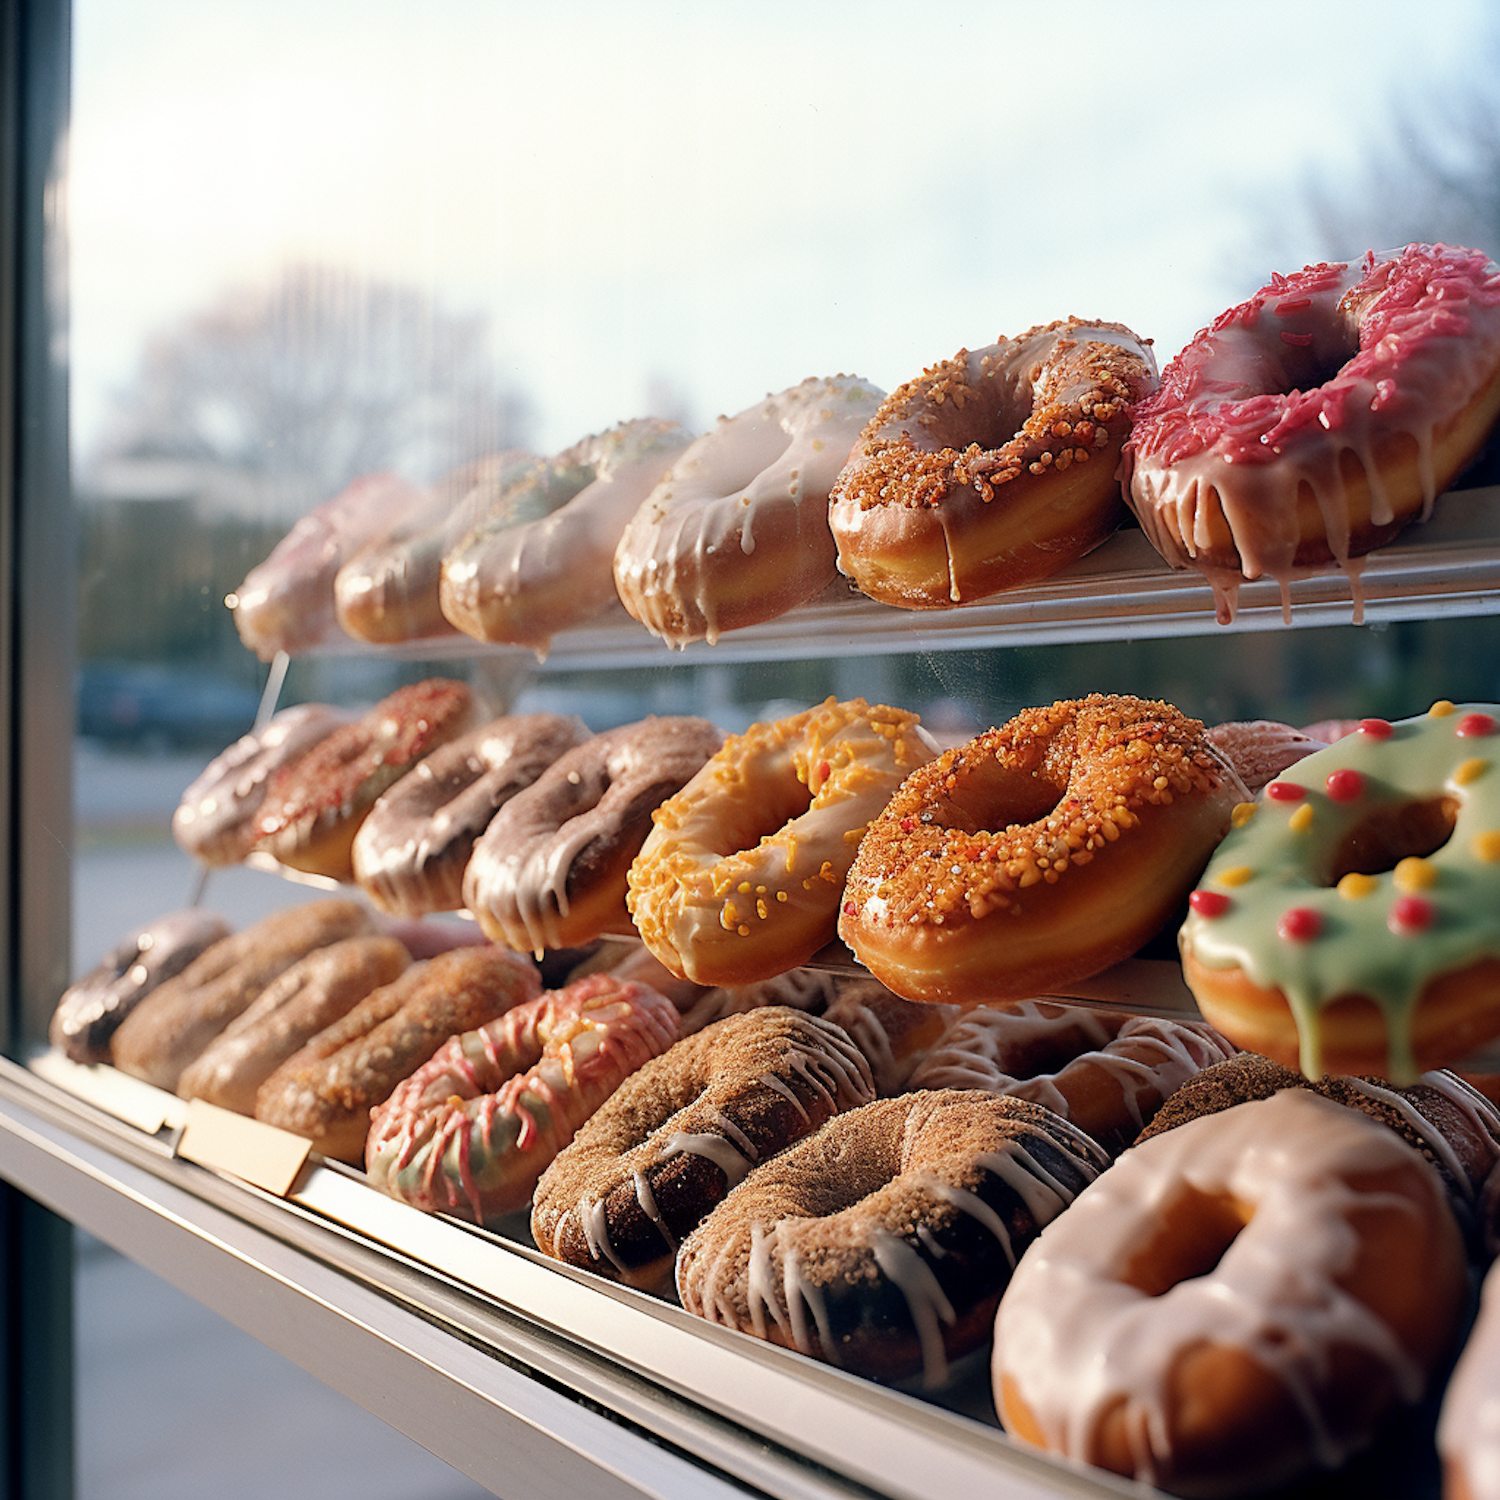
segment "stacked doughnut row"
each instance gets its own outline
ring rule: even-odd
[[[228,599],[243,641],[264,658],[310,649],[338,634],[377,645],[455,637],[547,649],[553,635],[620,609],[677,647],[772,618],[837,586],[840,573],[868,597],[903,609],[947,609],[1048,577],[1107,539],[1130,513],[1170,566],[1198,568],[1213,588],[1220,620],[1232,619],[1241,582],[1267,575],[1283,587],[1309,572],[1342,567],[1360,609],[1358,558],[1431,513],[1437,496],[1477,457],[1500,412],[1500,271],[1482,252],[1414,243],[1399,251],[1280,275],[1202,330],[1159,376],[1150,344],[1120,324],[1068,318],[936,363],[888,396],[858,377],[809,378],[695,437],[669,421],[633,420],[546,458],[508,449],[423,488],[387,475],[363,477],[302,520]]]

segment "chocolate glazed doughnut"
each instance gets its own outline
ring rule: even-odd
[[[598,735],[559,757],[534,783],[509,800],[477,841],[462,883],[464,903],[491,939],[533,953],[585,944],[605,933],[633,933],[626,905],[627,872],[651,829],[653,812],[691,779],[722,743],[723,734],[703,718],[653,717]]]
[[[544,1173],[536,1189],[531,1228],[538,1247],[553,1258],[647,1289],[662,1289],[669,1281],[678,1244],[753,1166],[817,1129],[826,1120],[875,1096],[868,1063],[844,1032],[827,1021],[781,1007],[768,1007],[727,1018],[678,1043],[626,1080]]]

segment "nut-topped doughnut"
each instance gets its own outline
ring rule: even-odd
[[[842,704],[831,698],[817,708],[732,735],[683,789],[663,804],[629,874],[629,908],[644,942],[670,971],[705,985],[741,985],[764,979],[803,963],[834,937],[844,881],[863,832],[911,770],[932,758],[913,714],[855,699]]]
[[[1048,576],[1110,536],[1126,513],[1116,470],[1134,405],[1156,388],[1156,366],[1148,344],[1121,325],[1068,319],[942,361],[889,396],[861,436],[833,491],[829,520],[838,548],[838,566],[862,592],[885,603],[912,609],[948,607]]]
[[[639,419],[585,439],[550,460],[540,461],[530,484],[512,484],[464,536],[449,549],[442,560],[440,598],[443,614],[463,632],[481,641],[520,643],[544,650],[556,631],[587,621],[615,603],[612,579],[615,549],[628,523],[692,437],[674,422]],[[538,487],[546,491],[540,506],[531,496]]]
[[[531,1225],[538,1248],[557,1259],[646,1288],[666,1285],[679,1242],[757,1164],[817,1129],[827,1118],[873,1099],[874,1088],[867,1061],[842,1030],[822,1019],[780,1007],[766,1007],[727,1018],[680,1042],[627,1079],[544,1173],[536,1189]]]
[[[534,781],[557,757],[590,737],[587,728],[576,716],[539,713],[508,716],[491,722],[433,751],[378,798],[355,836],[350,852],[354,877],[380,909],[406,918],[463,907],[462,880],[475,842],[505,802]]]
[[[1295,1088],[1190,1123],[1129,1150],[1041,1233],[1023,1258],[1002,1300],[996,1322],[993,1366],[996,1406],[1009,1433],[1020,1440],[1185,1496],[1257,1494],[1317,1467],[1333,1468],[1371,1441],[1399,1404],[1419,1401],[1457,1339],[1467,1300],[1466,1264],[1459,1232],[1432,1167],[1392,1131],[1354,1111]]]
[[[978,1091],[936,1090],[876,1101],[830,1119],[815,1133],[751,1172],[683,1242],[675,1275],[683,1307],[699,1316],[867,1376],[897,1380],[920,1372],[928,1389],[945,1384],[950,1362],[987,1340],[1002,1291],[1025,1248],[1110,1162],[1094,1142],[1043,1107]]]
[[[1204,1015],[1237,1044],[1301,1068],[1311,1078],[1326,1071],[1381,1075],[1406,1083],[1500,1033],[1500,705],[1441,702],[1423,716],[1396,722],[1367,718],[1356,732],[1296,763],[1235,813],[1235,827],[1209,863],[1180,934],[1184,973]]]
[[[1298,571],[1338,564],[1357,585],[1357,559],[1432,509],[1435,497],[1476,456],[1500,409],[1500,269],[1479,251],[1413,243],[1398,252],[1281,275],[1197,335],[1165,370],[1159,392],[1141,404],[1122,461],[1130,502],[1152,544],[1172,566],[1198,568],[1213,586],[1220,620],[1232,619],[1240,582],[1267,574],[1285,587]]]
[[[422,1210],[465,1213],[481,1224],[525,1207],[541,1172],[620,1083],[650,1058],[663,1054],[677,1039],[675,1007],[649,986],[596,974],[511,1009],[496,1020],[453,1038],[375,1109],[364,1155],[371,1183]]]
[[[838,933],[878,979],[904,998],[961,1003],[1027,998],[1093,974],[1131,953],[1159,929],[1192,885],[1224,831],[1241,790],[1235,776],[1204,741],[1202,725],[1164,702],[1096,695],[1032,710],[915,770],[864,835],[846,886]]]
[[[697,439],[675,462],[626,527],[614,556],[614,580],[624,608],[650,631],[677,646],[773,618],[836,582],[835,551],[827,520],[830,489],[865,424],[880,403],[882,392],[861,379],[841,376],[808,379],[731,418],[721,416],[713,431]]]
[[[1107,1149],[1116,1153],[1132,1142],[1168,1098],[1203,1070],[1235,1054],[1232,1045],[1206,1025],[1035,1000],[1004,1006],[977,1006],[954,1019],[912,1071],[909,1087],[979,1089],[1033,1101],[1067,1118]]]
[[[256,849],[292,868],[346,882],[354,878],[351,849],[355,835],[379,795],[429,753],[470,729],[477,711],[473,697],[465,684],[443,679],[431,679],[395,690],[356,721],[342,726],[274,773],[255,821]]]
[[[625,902],[627,873],[650,829],[652,812],[696,774],[724,739],[721,732],[703,718],[651,717],[595,736],[561,755],[537,780],[508,801],[475,843],[463,883],[464,904],[492,939],[534,953],[580,945],[607,933],[632,931]]]

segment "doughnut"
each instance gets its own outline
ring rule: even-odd
[[[264,561],[253,568],[226,600],[243,643],[265,662],[280,652],[295,654],[322,643],[335,625],[334,582],[340,567],[369,542],[384,535],[430,504],[429,491],[394,474],[361,476],[298,521]]]
[[[563,753],[588,738],[588,729],[574,716],[539,713],[502,717],[434,750],[378,797],[354,837],[350,854],[354,878],[382,911],[408,917],[463,908],[462,880],[474,843],[504,803],[534,780]]]
[[[435,678],[397,689],[357,720],[340,727],[307,752],[274,772],[255,822],[255,848],[285,866],[339,881],[353,881],[351,842],[378,796],[427,754],[469,730],[476,715],[476,704],[463,683]]]
[[[1332,741],[1320,739],[1276,721],[1258,720],[1223,723],[1208,729],[1205,734],[1208,741],[1230,764],[1248,792],[1255,793],[1299,761]]]
[[[677,1039],[675,1008],[662,995],[642,985],[597,974],[511,1009],[496,1020],[453,1038],[375,1109],[364,1155],[371,1184],[422,1210],[466,1213],[481,1224],[526,1207],[540,1173],[622,1081],[648,1060],[665,1052]]]
[[[688,1036],[725,1017],[770,1005],[780,1005],[818,1015],[824,1015],[846,981],[831,971],[799,967],[755,984],[695,989],[694,995],[679,1002],[679,1036]]]
[[[675,1277],[684,1309],[706,1319],[872,1378],[896,1381],[919,1373],[929,1390],[946,1384],[950,1362],[987,1341],[1001,1294],[1025,1248],[1110,1162],[1094,1142],[1042,1107],[977,1091],[937,1090],[878,1100],[828,1120],[816,1133],[752,1171],[682,1242]]]
[[[128,934],[109,951],[95,968],[73,983],[62,995],[49,1023],[49,1043],[75,1062],[89,1064],[109,1062],[111,1037],[130,1012],[153,990],[188,966],[210,947],[231,935],[232,928],[222,916],[199,907],[171,912]]]
[[[912,1071],[908,1087],[975,1089],[1031,1100],[1060,1114],[1115,1155],[1131,1143],[1168,1098],[1203,1069],[1234,1055],[1233,1047],[1207,1025],[1031,1000],[1000,1007],[975,1007],[954,1019]]]
[[[111,1043],[111,1059],[117,1068],[163,1089],[175,1092],[180,1074],[228,1024],[250,1006],[281,973],[318,948],[372,931],[372,915],[361,903],[328,898],[276,912],[261,921],[208,947],[200,956],[141,1000],[115,1030]]]
[[[842,904],[838,934],[875,976],[904,999],[969,1004],[1027,998],[1098,972],[1135,951],[1175,911],[1225,830],[1240,790],[1232,773],[1206,745],[1201,725],[1165,703],[1096,695],[1029,711],[914,770],[870,827],[853,862]]]
[[[625,610],[651,632],[676,647],[774,618],[836,583],[835,550],[827,519],[830,488],[883,393],[859,378],[840,375],[806,380],[732,417],[721,416],[713,430],[691,443],[641,505],[621,535],[613,562],[614,583]]]
[[[838,550],[838,567],[862,592],[884,603],[910,609],[944,608],[1048,577],[1107,538],[1126,514],[1116,470],[1134,406],[1156,387],[1156,365],[1148,344],[1120,325],[1068,319],[943,361],[889,395],[863,432],[833,490],[828,518]]]
[[[172,833],[179,847],[205,865],[214,867],[238,864],[251,852],[257,838],[256,819],[272,776],[281,767],[301,757],[347,721],[347,714],[323,704],[298,704],[275,713],[264,726],[245,735],[212,760],[184,792],[172,819]]]
[[[962,1013],[959,1007],[911,1002],[898,997],[874,979],[844,980],[822,1015],[845,1031],[868,1060],[879,1097],[891,1097],[918,1086],[911,1082],[912,1075]]]
[[[830,698],[821,706],[781,720],[754,724],[743,735],[732,735],[700,771],[657,812],[654,825],[629,873],[628,907],[643,941],[670,971],[706,985],[737,985],[755,982],[804,963],[834,938],[844,881],[864,830],[912,769],[932,759],[915,715],[856,699],[843,703]]]
[[[419,508],[384,536],[369,543],[342,565],[334,580],[334,608],[339,625],[354,639],[381,645],[460,636],[444,615],[439,601],[442,558],[469,523],[483,498],[522,479],[538,461],[522,449],[508,449],[489,455],[446,476],[432,489],[432,506]]]
[[[1482,1285],[1478,1315],[1460,1355],[1442,1401],[1436,1439],[1443,1470],[1443,1500],[1496,1500],[1500,1495],[1500,1265],[1490,1269]]]
[[[539,462],[527,483],[501,492],[496,502],[442,559],[440,594],[442,612],[458,629],[480,641],[526,644],[544,652],[555,632],[590,620],[617,602],[611,583],[615,549],[628,523],[692,438],[674,422],[640,419],[585,439],[551,460]]]
[[[842,1030],[816,1017],[780,1007],[766,1007],[727,1018],[682,1041],[632,1074],[586,1123],[543,1174],[535,1190],[531,1226],[538,1249],[553,1258],[647,1290],[666,1287],[680,1240],[758,1163],[815,1131],[826,1119],[874,1097],[868,1063]]]
[[[184,1099],[198,1098],[238,1113],[253,1114],[257,1089],[276,1067],[375,990],[395,980],[411,963],[411,955],[400,941],[387,935],[368,935],[341,940],[311,953],[275,978],[246,1010],[228,1024],[184,1070],[175,1090]]]
[[[1400,251],[1281,275],[1199,333],[1165,370],[1159,391],[1140,404],[1121,465],[1129,501],[1151,543],[1172,567],[1196,567],[1212,585],[1220,621],[1232,620],[1240,581],[1267,575],[1286,587],[1299,572],[1337,564],[1357,587],[1359,557],[1389,540],[1411,520],[1428,518],[1436,496],[1475,458],[1500,410],[1500,273],[1482,252],[1415,243]]]
[[[1237,1044],[1319,1077],[1324,1071],[1382,1075],[1403,1083],[1464,1054],[1500,1032],[1500,705],[1455,706],[1443,700],[1423,716],[1396,722],[1368,718],[1357,732],[1299,762],[1235,812],[1235,826],[1207,866],[1180,933],[1184,976],[1205,1018]]]
[[[532,964],[507,950],[488,945],[455,949],[407,968],[398,978],[374,991],[280,1064],[257,1089],[253,1114],[258,1119],[307,1138],[326,1156],[356,1164],[362,1163],[372,1107],[384,1102],[399,1083],[429,1059],[448,1038],[477,1027],[537,996],[540,986]]]
[[[720,745],[723,735],[703,718],[651,717],[595,736],[558,757],[533,783],[510,799],[476,841],[463,880],[463,902],[489,937],[526,953],[578,946],[606,933],[632,933],[625,902],[627,871],[649,833],[652,812],[693,777]]]
[[[1189,1123],[1128,1150],[1041,1233],[1021,1261],[999,1306],[992,1356],[996,1406],[1009,1434],[1020,1441],[1187,1496],[1251,1494],[1319,1467],[1333,1468],[1370,1441],[1398,1403],[1417,1403],[1456,1341],[1467,1299],[1464,1246],[1435,1171],[1396,1134],[1359,1113],[1294,1088]]]

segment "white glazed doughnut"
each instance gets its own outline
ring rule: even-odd
[[[614,579],[620,598],[632,616],[675,647],[775,617],[836,582],[835,548],[827,517],[830,488],[864,426],[880,404],[882,392],[861,379],[842,376],[809,379],[731,418],[721,416],[714,430],[693,442],[627,525],[614,558]]]

